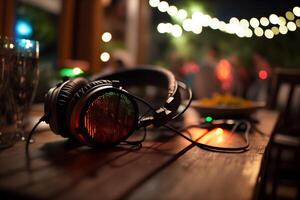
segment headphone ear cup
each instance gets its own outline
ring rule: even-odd
[[[82,87],[73,95],[72,99],[68,105],[68,107],[64,109],[67,109],[68,116],[67,114],[67,119],[65,122],[66,125],[70,125],[71,124],[70,120],[72,113],[74,110],[74,108],[79,101],[80,101],[81,97],[82,97],[88,93],[89,91],[95,89],[93,88],[97,88],[107,86],[112,86],[112,82],[109,80],[100,80],[98,81],[94,81],[87,84],[83,87]],[[69,131],[69,128],[68,129]],[[72,133],[71,134],[72,136]]]
[[[99,87],[108,86],[112,86],[112,82],[108,80],[100,80],[98,81],[94,81],[87,84],[83,87],[82,87],[74,94],[72,99],[69,104],[67,110],[70,112],[72,112],[73,108],[79,99],[86,94],[88,90],[96,86]]]
[[[78,90],[85,86],[88,82],[86,79],[82,78],[77,78],[73,80],[70,80],[64,84],[58,92],[58,94],[56,100],[56,105],[55,107],[56,111],[56,115],[51,117],[53,117],[56,119],[51,120],[50,126],[53,131],[63,136],[64,137],[68,137],[69,135],[68,125],[67,125],[66,121],[68,113],[67,112],[67,108],[74,95],[76,94]]]

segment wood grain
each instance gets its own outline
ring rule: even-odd
[[[249,151],[239,154],[232,154],[211,152],[195,147],[182,156],[168,167],[163,170],[147,181],[136,190],[128,194],[128,199],[201,199],[252,199],[254,192],[264,151],[270,138],[256,132],[250,135],[251,146]],[[264,132],[270,134],[277,119],[277,114],[274,112],[259,112],[257,118],[263,119],[257,128]]]
[[[55,135],[49,130],[40,130],[35,137],[36,141],[30,147],[30,163],[26,158],[24,150],[24,143],[18,143],[14,147],[0,151],[0,192],[2,196],[7,198],[36,199],[120,199],[128,198],[133,199],[197,199],[201,198],[208,199],[249,199],[253,193],[254,188],[265,147],[268,141],[268,137],[255,133],[251,134],[251,150],[242,154],[226,154],[209,152],[195,147],[191,143],[169,131],[160,129],[155,131],[150,131],[141,149],[136,149],[125,146],[120,146],[107,149],[93,149],[79,145]],[[265,133],[270,133],[276,120],[276,114],[263,111],[256,118],[265,119],[259,126]],[[184,124],[194,123],[198,121],[197,116],[187,112]],[[190,135],[196,140],[206,134],[207,130],[201,129]],[[135,137],[141,137],[138,133]]]
[[[142,148],[137,150],[127,147],[122,146],[109,149],[92,149],[75,145],[67,140],[53,134],[49,131],[40,133],[36,138],[36,142],[30,147],[30,170],[26,166],[26,159],[24,151],[24,144],[18,144],[12,148],[5,150],[1,152],[0,161],[1,166],[0,173],[0,191],[5,192],[10,198],[12,194],[18,194],[19,196],[37,199],[86,199],[88,194],[88,199],[99,199],[99,197],[106,199],[116,199],[120,198],[139,183],[142,180],[157,170],[163,165],[171,160],[182,151],[189,147],[190,143],[183,139],[176,137],[168,132],[150,132],[147,139]]]

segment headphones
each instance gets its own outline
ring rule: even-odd
[[[169,71],[163,68],[143,67],[139,67],[134,69],[126,70],[107,75],[96,75],[89,80],[82,78],[78,78],[59,83],[54,87],[49,90],[45,97],[44,112],[45,110],[45,122],[49,124],[53,132],[64,137],[73,138],[86,145],[96,147],[101,146],[109,146],[114,145],[126,140],[135,130],[151,125],[158,127],[177,117],[185,111],[189,105],[190,101],[179,114],[178,111],[182,105],[182,96],[180,88],[191,90],[182,83],[177,82],[173,74]],[[167,92],[164,95],[164,103],[160,105],[156,109],[147,102],[140,96],[136,96],[124,89],[133,86],[148,86],[150,85]],[[139,109],[138,102],[144,103],[153,110],[153,114],[142,118]],[[191,101],[191,91],[189,99]]]

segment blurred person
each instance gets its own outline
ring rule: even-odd
[[[267,97],[268,87],[268,80],[269,80],[272,69],[271,65],[270,65],[269,61],[260,54],[256,52],[252,56],[254,71],[252,79],[252,82],[249,88],[247,96],[250,99],[255,100],[266,101]]]
[[[232,66],[232,72],[233,80],[232,85],[233,83],[232,90],[233,88],[232,94],[244,97],[246,96],[247,90],[249,86],[250,77],[248,72],[242,63],[239,56],[237,54],[233,53],[228,59]]]
[[[191,60],[191,61],[184,62],[180,70],[180,72],[181,76],[182,74],[183,80],[187,85],[192,86],[194,79],[196,75],[199,71],[199,66],[196,61]]]
[[[184,59],[176,52],[171,52],[168,56],[168,63],[170,63],[170,69],[176,77],[177,80],[183,81],[184,79],[184,75],[182,73],[182,68],[184,63]]]
[[[214,46],[211,46],[206,52],[200,64],[199,70],[195,75],[192,86],[194,97],[198,99],[208,97],[210,97],[215,93],[221,92],[221,84],[216,75],[215,70],[217,65],[219,61],[219,51],[218,47]]]
[[[173,73],[175,75],[176,79],[185,83],[190,86],[192,86],[193,80],[195,75],[199,70],[199,66],[196,61],[192,60],[186,60],[180,56],[177,52],[171,52],[171,53],[168,58],[170,65],[170,69]]]

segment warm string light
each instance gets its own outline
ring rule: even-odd
[[[173,5],[169,5],[169,3],[165,1],[155,0],[149,0],[149,4],[151,7],[156,8],[161,12],[165,12],[169,14],[169,15],[182,23],[181,26],[177,24],[172,25],[171,23],[160,23],[157,27],[158,33],[169,33],[176,37],[180,37],[183,31],[192,32],[196,34],[200,34],[204,27],[209,27],[214,30],[219,30],[226,33],[230,34],[234,34],[241,38],[245,37],[250,38],[254,36],[261,37],[263,36],[269,39],[273,38],[277,35],[281,34],[283,35],[288,33],[288,31],[294,31],[298,28],[300,28],[300,19],[296,19],[296,17],[300,17],[300,7],[294,7],[292,11],[287,11],[284,16],[277,16],[276,14],[272,14],[268,17],[262,17],[258,19],[254,17],[249,20],[245,19],[239,19],[235,17],[231,18],[228,23],[218,19],[219,18],[214,18],[207,14],[198,11],[192,13],[191,18],[188,18],[188,12],[183,9],[179,9]]]
[[[102,41],[106,43],[110,42],[112,38],[112,34],[109,32],[104,32],[101,37]],[[103,62],[108,62],[110,58],[110,54],[107,52],[102,52],[100,55],[100,60]],[[158,0],[157,0],[158,2],[160,1]]]

